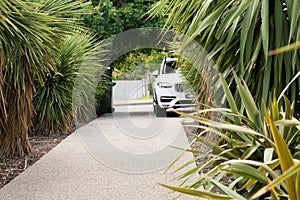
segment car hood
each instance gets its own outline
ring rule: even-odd
[[[172,73],[170,74],[161,74],[157,77],[156,82],[161,82],[176,83],[180,83],[184,80],[180,77],[182,76],[176,73]]]

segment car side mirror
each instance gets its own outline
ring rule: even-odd
[[[152,74],[154,77],[158,77],[158,70],[156,70],[152,72]]]

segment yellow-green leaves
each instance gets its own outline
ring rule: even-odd
[[[294,176],[297,176],[297,182],[293,182],[294,184],[295,191],[288,191],[291,192],[295,192],[294,198],[290,193],[290,199],[293,199],[298,200],[300,196],[299,182],[298,182],[300,178],[299,174],[300,168],[300,161],[299,161],[296,163],[287,170],[281,175],[277,178],[264,187],[251,197],[251,199],[255,199],[264,194],[270,190],[271,190],[277,185],[283,183],[281,182],[289,181],[287,180]]]
[[[227,102],[229,105],[229,107],[232,111],[232,113],[238,115],[239,113],[236,103],[233,96],[227,83],[223,75],[223,74],[220,73],[219,75],[220,79],[224,92],[226,96]],[[240,118],[237,116],[235,116],[234,119],[235,123],[239,125],[240,123],[241,125]]]
[[[297,42],[287,45],[277,49],[273,50],[268,53],[269,55],[273,55],[280,54],[285,52],[294,50],[298,48],[300,48],[300,41],[297,41]]]
[[[167,186],[169,185],[159,184],[162,186],[172,190],[175,191],[185,194],[186,194],[200,198],[204,198],[218,200],[232,200],[235,199],[231,197],[226,195],[221,195],[208,192],[205,192],[200,190],[185,188],[181,187]]]
[[[193,174],[210,167],[214,167],[203,174],[200,177],[194,184],[172,189],[188,194],[195,194],[195,189],[201,186],[206,188],[205,192],[211,192],[211,188],[216,188],[221,191],[220,194],[235,199],[240,199],[235,195],[240,195],[249,198],[254,195],[260,195],[267,192],[269,193],[264,195],[277,200],[282,196],[288,196],[294,200],[299,194],[299,175],[298,177],[299,163],[295,167],[293,157],[299,154],[299,148],[298,141],[300,137],[298,129],[300,122],[293,117],[292,103],[284,96],[284,107],[280,107],[275,94],[268,104],[268,109],[260,110],[257,106],[252,95],[244,81],[242,80],[233,72],[236,86],[238,96],[233,96],[230,87],[225,79],[223,74],[219,74],[220,80],[230,109],[222,108],[207,108],[198,112],[202,116],[208,113],[219,113],[224,117],[217,120],[182,113],[182,115],[192,118],[202,125],[197,126],[204,132],[212,132],[216,134],[220,137],[221,145],[209,141],[197,135],[194,136],[197,140],[208,147],[211,151],[205,155],[211,157],[207,162],[198,166],[192,170],[184,173],[180,176],[180,180],[184,180]],[[221,183],[222,178],[228,178],[232,181],[229,185]],[[238,98],[243,102],[240,108],[236,103]],[[220,163],[217,167],[212,164]],[[182,166],[177,172],[184,169]],[[262,187],[263,190],[257,193]],[[201,191],[199,194],[203,195]],[[193,188],[192,185],[197,187]]]
[[[257,119],[259,116],[259,112],[254,100],[251,93],[245,83],[244,81],[242,84],[242,82],[237,76],[235,72],[233,73],[234,77],[237,84],[237,89],[240,95],[242,101],[247,113],[247,117],[253,122],[257,121]],[[261,124],[259,124],[257,125],[261,126]]]
[[[293,158],[290,152],[288,147],[278,129],[275,125],[269,114],[267,109],[265,107],[265,114],[266,122],[271,132],[274,139],[276,148],[276,152],[279,158],[281,170],[284,173],[290,169],[294,164]],[[286,186],[291,199],[293,200],[297,200],[298,199],[297,195],[296,186],[297,175],[290,175],[290,177],[286,179]]]

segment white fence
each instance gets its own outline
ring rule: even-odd
[[[119,80],[117,81],[113,81],[117,84],[113,87],[113,99],[116,100],[130,100],[141,99],[145,94],[144,81],[142,80]]]

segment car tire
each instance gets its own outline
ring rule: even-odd
[[[156,113],[156,109],[157,103],[154,97],[153,98],[153,109],[154,113]]]
[[[152,94],[154,94],[153,97],[153,109],[156,116],[157,117],[166,117],[168,116],[166,110],[158,105],[157,101],[157,97],[155,92]]]
[[[155,114],[156,112],[156,108],[157,106],[154,102],[153,105],[153,110]]]
[[[167,117],[167,113],[166,110],[158,105],[153,105],[155,106],[154,110],[156,115],[156,117]]]

